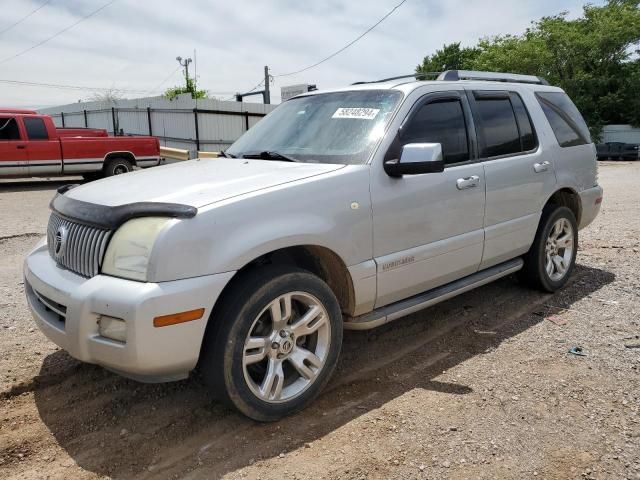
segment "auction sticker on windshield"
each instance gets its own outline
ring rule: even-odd
[[[348,108],[342,107],[337,109],[331,118],[356,119],[361,119],[372,120],[376,117],[380,110],[381,109],[368,108],[364,107]]]

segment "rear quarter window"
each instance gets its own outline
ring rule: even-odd
[[[562,92],[536,92],[536,96],[560,146],[563,147],[569,147],[591,143],[590,133],[587,125],[577,108],[568,96]]]
[[[41,118],[28,118],[24,117],[24,122],[27,133],[29,140],[49,140],[48,134],[44,120]]]

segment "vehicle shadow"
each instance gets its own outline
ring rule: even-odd
[[[5,192],[36,191],[49,191],[70,184],[76,184],[85,183],[85,180],[81,177],[65,177],[57,178],[37,178],[15,179],[0,179],[0,193]]]
[[[94,366],[79,363],[61,351],[45,357],[34,392],[39,414],[58,442],[80,467],[95,473],[120,478],[179,477],[199,471],[206,478],[216,478],[261,460],[288,453],[320,438],[362,415],[414,389],[428,389],[455,396],[473,393],[473,386],[438,381],[441,373],[475,356],[488,353],[505,341],[540,323],[560,308],[568,309],[571,305],[613,281],[615,277],[611,272],[578,265],[569,286],[552,296],[521,287],[511,276],[369,332],[346,332],[341,361],[333,381],[321,396],[305,411],[276,423],[259,424],[225,408],[211,399],[204,387],[195,378],[171,384],[151,385],[136,383]]]

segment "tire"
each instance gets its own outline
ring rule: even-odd
[[[572,211],[568,207],[554,205],[550,205],[544,208],[534,241],[528,253],[523,257],[524,265],[519,276],[529,286],[548,292],[555,292],[566,284],[574,268],[578,244],[578,231],[576,219]]]
[[[133,171],[133,165],[131,161],[127,159],[120,157],[108,159],[103,169],[104,175],[107,177],[127,173]]]
[[[226,404],[234,407],[252,419],[265,422],[277,420],[301,410],[311,403],[327,383],[336,366],[341,347],[343,333],[342,316],[339,304],[334,294],[324,281],[307,271],[293,267],[267,266],[247,273],[234,282],[225,293],[221,304],[215,308],[204,338],[199,365],[199,370],[205,384]],[[299,321],[312,307],[316,313],[304,325],[311,333],[305,335],[303,326]]]

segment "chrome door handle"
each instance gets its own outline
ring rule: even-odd
[[[533,168],[536,173],[541,173],[547,171],[550,165],[550,161],[544,161],[541,163],[537,163],[533,165]]]
[[[475,175],[469,177],[457,179],[456,183],[457,189],[462,190],[477,187],[479,183],[480,177]]]

